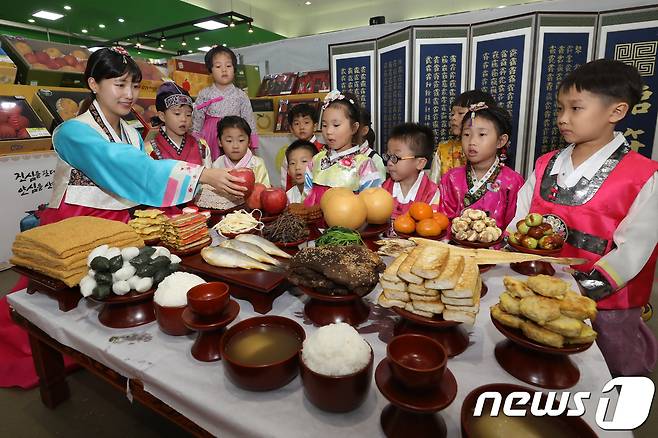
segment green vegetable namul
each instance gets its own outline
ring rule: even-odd
[[[316,239],[315,244],[317,247],[326,246],[339,246],[360,245],[364,244],[359,233],[353,230],[343,227],[336,226],[326,229],[320,237]]]

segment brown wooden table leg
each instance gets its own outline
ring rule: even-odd
[[[70,390],[67,382],[63,356],[62,353],[28,332],[29,341],[31,346],[34,364],[37,374],[40,379],[40,391],[43,404],[52,410],[70,397]]]

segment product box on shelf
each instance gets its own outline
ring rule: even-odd
[[[83,75],[90,52],[86,49],[76,45],[30,39],[14,36],[2,35],[2,47],[17,66],[17,82],[28,85],[74,87],[84,87]]]
[[[297,81],[295,89],[295,94],[300,94],[321,93],[330,91],[330,74],[328,70],[324,70],[320,71],[316,71],[302,72],[298,73]]]
[[[36,92],[36,97],[32,102],[32,106],[34,110],[44,123],[47,128],[52,133],[57,126],[65,121],[73,118],[77,116],[82,102],[90,95],[89,91],[82,90],[78,91],[51,90],[47,89],[41,89]],[[129,125],[139,130],[143,128],[142,124],[133,113],[129,113],[124,119]]]
[[[308,104],[316,110],[316,114],[319,114],[320,107],[321,103],[319,98],[315,98],[311,99],[301,99],[297,100],[289,99],[280,99],[279,102],[274,132],[289,132],[288,112],[297,105],[302,104]],[[319,126],[316,125],[316,131]]]
[[[164,69],[153,64],[140,59],[135,59],[142,73],[142,81],[140,85],[140,93],[144,95],[155,96],[159,87],[163,82],[166,75]]]
[[[295,85],[297,77],[297,73],[287,72],[289,73],[272,74],[264,76],[263,80],[259,89],[258,96],[265,96],[288,95],[292,93],[295,88]]]
[[[274,126],[274,104],[273,99],[251,99],[251,104],[255,119],[258,133],[272,133]]]
[[[17,154],[29,152],[50,150],[52,146],[51,137],[49,132],[23,96],[0,96],[0,155],[11,154]]]
[[[194,97],[198,95],[199,91],[213,83],[212,77],[207,70],[205,64],[191,61],[173,58],[168,61],[168,73],[170,78]]]
[[[0,48],[0,84],[13,84],[15,80],[17,73],[17,68],[15,64],[3,49]]]
[[[258,65],[245,65],[239,64],[236,69],[236,73],[234,81],[235,86],[243,90],[250,97],[257,97],[261,82],[260,75],[260,71]]]

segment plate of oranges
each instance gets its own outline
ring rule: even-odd
[[[444,214],[439,212],[435,212],[429,204],[424,202],[413,202],[407,213],[397,217],[393,223],[393,228],[396,234],[402,238],[417,237],[422,237],[437,240],[439,240],[445,236],[446,231],[450,224],[448,217]]]

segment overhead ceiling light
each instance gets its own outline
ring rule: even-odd
[[[227,26],[223,23],[213,20],[210,20],[202,22],[198,23],[195,23],[194,26],[202,28],[208,30],[214,30],[226,27]]]
[[[88,30],[83,28],[81,31],[81,32],[86,34],[87,32],[88,34]]]
[[[107,27],[103,24],[99,24],[98,27],[103,29],[103,28]]]
[[[307,6],[312,4],[311,1],[307,1],[306,0],[305,5],[307,5]]]
[[[227,47],[227,44],[225,43],[222,44],[223,47]]]
[[[118,22],[123,23],[126,21],[122,18],[118,18]]]
[[[200,51],[207,52],[211,50],[213,48],[209,46],[202,46],[204,47],[199,47],[198,50]]]
[[[63,17],[65,15],[42,10],[31,15],[34,17],[50,20],[52,21],[57,20]]]
[[[72,9],[71,6],[65,5],[64,8],[66,10],[70,10]]]
[[[201,40],[200,39],[200,37],[196,36],[193,38],[197,41]]]
[[[192,50],[188,50],[188,53],[193,53],[193,51]]]
[[[137,54],[141,54],[141,51],[137,51]]]
[[[166,41],[166,36],[165,38],[164,32],[161,32],[161,34],[160,41],[164,41],[162,42]]]
[[[185,39],[183,36],[181,43],[182,46],[186,46],[187,44]]]
[[[35,20],[33,19],[28,19],[28,22],[31,23],[35,23]]]
[[[248,29],[248,33],[252,33],[254,32],[252,24],[250,22]]]

